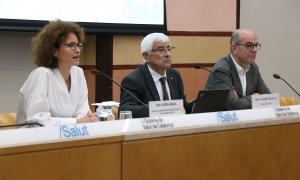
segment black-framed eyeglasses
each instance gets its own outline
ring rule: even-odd
[[[175,49],[175,47],[171,46],[167,46],[169,47],[157,47],[156,49],[152,49],[152,53],[154,51],[161,54],[164,53],[168,52],[166,51],[170,52],[170,51]]]
[[[78,49],[82,50],[83,48],[83,43],[76,43],[78,44],[74,43],[69,43],[65,44],[60,44],[63,45],[69,48],[70,50],[75,51],[76,49],[77,46],[78,48]]]
[[[260,50],[261,46],[261,44],[260,43],[256,43],[256,44],[249,42],[247,42],[243,44],[236,43],[235,45],[242,45],[247,49],[252,51],[254,48],[255,47],[257,51]]]

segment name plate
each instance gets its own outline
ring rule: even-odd
[[[252,104],[252,109],[263,108],[274,107],[272,108],[281,106],[280,105],[279,94],[280,93],[272,93],[274,94],[269,94],[253,95],[251,96]]]
[[[286,107],[280,107],[274,108],[274,113],[275,111],[276,116],[280,118],[281,117],[290,117],[299,116],[299,111],[291,109],[289,106],[284,106]]]
[[[184,110],[183,105],[183,100],[170,100],[166,101],[150,101],[149,104],[149,117],[158,117],[169,116],[182,115]]]
[[[149,118],[141,119],[141,123],[143,127],[145,130],[152,129],[171,128],[174,128],[175,126],[173,122],[169,122],[163,121],[165,120],[161,117],[158,118]]]

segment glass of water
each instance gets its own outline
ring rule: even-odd
[[[132,119],[132,112],[130,111],[120,111],[120,114],[119,119],[122,120],[128,119]]]
[[[112,106],[102,106],[98,107],[96,111],[97,119],[99,121],[108,121],[115,120],[115,118],[112,111]]]

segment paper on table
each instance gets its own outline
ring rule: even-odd
[[[120,103],[113,101],[105,101],[101,103],[94,103],[90,105],[103,106],[119,106]]]

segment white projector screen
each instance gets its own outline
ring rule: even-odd
[[[50,0],[52,1],[30,0],[23,1],[17,0],[0,0],[0,30],[21,30],[26,31],[37,30],[44,25],[50,20],[61,19],[61,20],[77,22],[81,25],[85,27],[88,32],[132,32],[158,30],[165,30],[165,4],[164,0],[92,0],[72,1]]]

